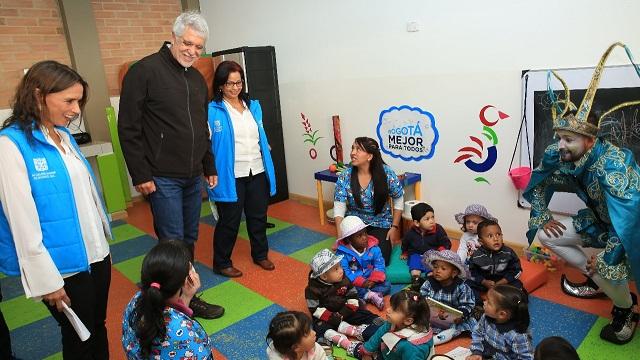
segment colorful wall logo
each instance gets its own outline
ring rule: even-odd
[[[492,128],[500,120],[508,118],[510,116],[495,108],[493,105],[486,105],[479,111],[479,119],[483,126],[482,135],[487,138],[488,142],[486,143],[478,137],[470,135],[469,138],[474,144],[474,146],[466,146],[459,149],[458,152],[463,154],[454,159],[454,163],[458,163],[464,161],[464,165],[470,170],[477,173],[483,173],[488,171],[493,168],[497,161],[498,153],[496,146],[498,143],[498,137],[496,133]],[[473,179],[477,182],[490,183],[484,176],[479,176]],[[487,113],[489,109],[495,114],[491,115],[492,120],[487,119]],[[474,161],[474,156],[478,159]]]
[[[301,122],[303,126],[305,131],[302,135],[304,140],[302,142],[310,144],[309,155],[311,159],[315,160],[318,154],[315,148],[316,144],[319,140],[324,137],[318,136],[318,130],[313,131],[311,124],[309,120],[304,113],[300,113],[301,117],[304,120]]]
[[[411,107],[407,105],[403,105],[398,107],[394,106],[381,112],[379,117],[379,121],[377,127],[377,135],[383,152],[395,158],[399,158],[405,161],[419,161],[423,159],[430,159],[434,155],[439,136],[434,117],[430,112],[421,109],[417,107]]]

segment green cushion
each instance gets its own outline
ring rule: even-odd
[[[402,251],[400,245],[395,245],[392,250],[389,264],[386,268],[386,276],[387,280],[394,284],[406,284],[411,283],[411,277],[409,269],[406,260],[401,260],[400,258]]]

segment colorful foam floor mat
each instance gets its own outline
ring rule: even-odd
[[[331,248],[335,238],[335,228],[331,225],[320,226],[316,209],[290,200],[269,206],[269,220],[277,226],[268,230],[271,260],[276,264],[276,270],[271,272],[264,271],[252,263],[247,233],[243,222],[233,256],[234,265],[245,273],[241,278],[230,279],[214,274],[211,269],[213,228],[215,224],[207,203],[203,203],[199,239],[196,246],[196,268],[200,274],[202,285],[201,291],[203,299],[226,307],[225,315],[221,319],[200,321],[210,335],[214,345],[216,359],[266,359],[266,329],[271,318],[277,313],[286,309],[305,311],[304,289],[309,268],[308,264],[313,255],[322,248]],[[560,271],[550,274],[549,282],[531,294],[530,307],[534,345],[547,336],[562,336],[577,348],[582,359],[633,359],[640,353],[640,334],[636,334],[634,340],[626,345],[618,346],[604,342],[599,337],[599,331],[608,321],[611,302],[605,299],[579,300],[567,297],[559,289]],[[115,238],[111,244],[113,265],[107,324],[112,359],[125,359],[120,342],[122,314],[126,305],[136,291],[136,284],[139,280],[142,260],[147,251],[156,244],[150,212],[147,203],[139,202],[129,209],[129,217],[124,221],[114,221],[112,225]],[[56,323],[42,304],[25,298],[19,278],[1,277],[0,284],[4,298],[0,306],[10,328],[14,352],[20,359],[62,359],[59,329]],[[435,348],[437,353],[444,353],[458,346],[469,346],[470,338],[463,337]],[[580,279],[579,275],[570,269],[565,269],[570,278]],[[346,359],[344,352],[337,350],[334,355]],[[394,293],[403,287],[398,285],[393,288]]]

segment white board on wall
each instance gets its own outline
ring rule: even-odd
[[[520,164],[525,167],[529,162],[529,156],[527,150],[527,134],[534,166],[538,164],[545,147],[552,141],[552,135],[549,104],[547,92],[547,70],[529,70],[522,73],[522,114],[527,120],[527,131],[522,134],[520,141],[521,148],[520,155]],[[613,105],[632,100],[640,100],[640,79],[632,65],[606,66],[591,110],[597,117]],[[620,146],[631,147],[637,155],[640,142],[640,107],[625,108],[624,113],[616,113],[606,119],[607,124],[601,126],[601,134],[618,141]],[[571,100],[576,106],[580,105],[584,92],[591,80],[595,68],[591,67],[581,68],[555,69],[556,73],[565,80],[571,92]],[[565,214],[575,214],[578,210],[587,207],[574,193],[558,192],[553,197],[549,205],[552,211]],[[551,84],[554,91],[562,91],[562,86],[558,80],[552,77]],[[523,198],[521,191],[518,200],[518,204],[523,207],[530,207],[529,203]]]

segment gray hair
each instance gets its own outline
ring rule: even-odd
[[[188,11],[184,12],[177,17],[173,25],[173,32],[175,35],[180,37],[184,35],[186,28],[189,27],[200,35],[207,41],[209,34],[209,29],[206,21],[200,13],[196,11]]]

